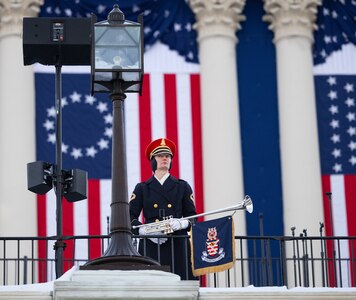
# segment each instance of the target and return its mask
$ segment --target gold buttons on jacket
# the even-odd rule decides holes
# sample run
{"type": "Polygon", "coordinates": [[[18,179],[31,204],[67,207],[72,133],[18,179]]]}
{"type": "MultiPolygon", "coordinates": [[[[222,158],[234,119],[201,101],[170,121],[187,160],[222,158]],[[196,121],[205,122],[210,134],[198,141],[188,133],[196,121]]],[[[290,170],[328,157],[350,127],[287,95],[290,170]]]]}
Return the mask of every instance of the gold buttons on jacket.
{"type": "Polygon", "coordinates": [[[153,206],[154,208],[158,208],[158,204],[156,202],[153,206]]]}
{"type": "Polygon", "coordinates": [[[159,219],[155,219],[155,222],[159,222],[159,219]]]}
{"type": "Polygon", "coordinates": [[[168,204],[167,206],[168,208],[172,208],[172,204],[168,204]]]}

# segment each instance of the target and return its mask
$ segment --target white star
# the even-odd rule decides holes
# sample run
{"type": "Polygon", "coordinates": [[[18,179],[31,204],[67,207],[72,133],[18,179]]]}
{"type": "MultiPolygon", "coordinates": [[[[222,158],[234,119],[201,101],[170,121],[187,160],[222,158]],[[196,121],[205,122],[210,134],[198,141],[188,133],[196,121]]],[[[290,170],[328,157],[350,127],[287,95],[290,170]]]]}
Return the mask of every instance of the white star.
{"type": "Polygon", "coordinates": [[[67,8],[67,9],[64,10],[65,14],[67,17],[71,17],[72,15],[72,11],[71,10],[67,8]]]}
{"type": "Polygon", "coordinates": [[[354,90],[353,84],[349,83],[348,83],[344,86],[344,88],[347,92],[347,93],[355,91],[354,90]]]}
{"type": "Polygon", "coordinates": [[[62,142],[62,148],[61,146],[62,150],[62,153],[66,153],[64,154],[68,153],[68,148],[70,147],[62,142]]]}
{"type": "Polygon", "coordinates": [[[60,15],[61,14],[61,10],[57,7],[56,6],[55,10],[54,10],[57,15],[60,15]]]}
{"type": "Polygon", "coordinates": [[[109,148],[108,147],[108,145],[109,141],[102,139],[101,138],[99,142],[97,142],[97,144],[101,150],[109,148]]]}
{"type": "Polygon", "coordinates": [[[97,101],[95,97],[90,95],[85,95],[85,103],[88,103],[89,105],[93,105],[95,101],[97,101]]]}
{"type": "Polygon", "coordinates": [[[320,53],[321,56],[325,58],[327,55],[326,51],[325,50],[324,48],[320,53]]]}
{"type": "Polygon", "coordinates": [[[340,164],[335,163],[333,167],[332,167],[335,172],[338,173],[336,172],[341,172],[342,170],[342,165],[340,164]]]}
{"type": "Polygon", "coordinates": [[[334,119],[330,122],[330,126],[334,129],[339,127],[339,121],[334,119]]]}
{"type": "Polygon", "coordinates": [[[160,30],[159,32],[158,30],[153,33],[154,38],[157,38],[160,34],[160,30]]]}
{"type": "Polygon", "coordinates": [[[351,127],[351,126],[347,129],[347,133],[351,136],[356,135],[356,127],[351,127]]]}
{"type": "Polygon", "coordinates": [[[181,31],[181,24],[177,23],[174,23],[174,31],[176,32],[181,31]]]}
{"type": "Polygon", "coordinates": [[[331,113],[331,114],[335,115],[334,114],[338,113],[338,106],[334,105],[330,106],[329,110],[331,113]]]}
{"type": "Polygon", "coordinates": [[[93,147],[95,146],[90,146],[92,147],[86,148],[86,156],[92,157],[94,158],[98,151],[93,147]]]}
{"type": "Polygon", "coordinates": [[[332,90],[328,93],[328,97],[332,100],[337,99],[337,92],[332,90]]]}
{"type": "Polygon", "coordinates": [[[332,41],[335,43],[337,43],[338,39],[337,40],[337,36],[332,36],[332,41]]]}
{"type": "Polygon", "coordinates": [[[105,111],[107,111],[107,103],[102,102],[100,101],[96,108],[102,113],[105,111]]]}
{"type": "Polygon", "coordinates": [[[329,77],[328,77],[327,81],[329,84],[331,86],[336,84],[336,77],[331,76],[329,77]]]}
{"type": "Polygon", "coordinates": [[[47,116],[50,117],[55,117],[56,115],[56,111],[54,106],[51,106],[53,107],[47,109],[47,116]]]}
{"type": "Polygon", "coordinates": [[[151,10],[146,10],[143,12],[144,16],[145,16],[149,15],[151,12],[151,10]]]}
{"type": "Polygon", "coordinates": [[[341,157],[341,150],[340,149],[336,149],[336,147],[332,152],[332,156],[333,154],[334,158],[341,157]]]}
{"type": "Polygon", "coordinates": [[[47,119],[46,120],[45,124],[44,122],[43,125],[46,129],[47,131],[55,129],[54,128],[54,121],[51,121],[47,119]]]}
{"type": "Polygon", "coordinates": [[[337,12],[333,10],[331,14],[332,16],[332,18],[336,19],[338,16],[337,12]]]}
{"type": "Polygon", "coordinates": [[[82,151],[80,148],[73,148],[72,152],[69,154],[75,158],[73,159],[78,159],[78,158],[83,156],[82,151]]]}
{"type": "Polygon", "coordinates": [[[101,4],[100,3],[97,7],[97,10],[99,14],[101,14],[106,10],[106,6],[105,6],[101,4]]]}
{"type": "Polygon", "coordinates": [[[147,27],[144,28],[144,34],[146,34],[146,35],[151,32],[151,28],[147,26],[147,27]]]}
{"type": "Polygon", "coordinates": [[[56,140],[56,135],[54,133],[50,133],[49,135],[48,133],[47,141],[51,143],[55,144],[56,140]]]}
{"type": "Polygon", "coordinates": [[[189,33],[192,29],[191,23],[188,22],[185,27],[185,28],[189,33]]]}
{"type": "Polygon", "coordinates": [[[324,16],[328,16],[330,14],[328,9],[327,8],[323,8],[323,14],[324,16]]]}
{"type": "Polygon", "coordinates": [[[355,121],[356,119],[355,113],[348,112],[348,115],[347,113],[346,118],[350,121],[348,122],[355,121]]]}
{"type": "Polygon", "coordinates": [[[132,10],[133,13],[135,13],[139,11],[140,10],[139,6],[135,5],[133,5],[132,10]]]}
{"type": "Polygon", "coordinates": [[[350,157],[349,161],[352,165],[353,167],[356,163],[356,156],[351,156],[351,159],[350,157]]]}
{"type": "Polygon", "coordinates": [[[356,150],[356,142],[351,141],[348,145],[348,147],[349,147],[351,151],[356,150]]]}
{"type": "Polygon", "coordinates": [[[106,124],[112,124],[113,120],[113,117],[111,113],[110,113],[104,116],[105,125],[106,124]]]}
{"type": "Polygon", "coordinates": [[[190,51],[187,56],[188,58],[192,60],[194,57],[193,53],[190,51]]]}
{"type": "Polygon", "coordinates": [[[69,96],[71,98],[73,103],[77,103],[76,102],[80,103],[81,101],[81,96],[83,96],[75,91],[69,96]]]}
{"type": "Polygon", "coordinates": [[[347,98],[347,101],[346,99],[345,103],[348,107],[355,106],[354,99],[352,98],[347,98]]]}
{"type": "Polygon", "coordinates": [[[164,13],[164,18],[166,18],[170,15],[170,11],[169,10],[165,10],[164,13]]]}
{"type": "Polygon", "coordinates": [[[325,36],[324,38],[324,42],[327,44],[331,42],[331,37],[329,36],[325,36]]]}
{"type": "Polygon", "coordinates": [[[61,100],[61,106],[62,108],[67,105],[68,105],[68,102],[66,97],[63,97],[61,100]]]}
{"type": "Polygon", "coordinates": [[[330,138],[334,144],[340,142],[340,135],[336,134],[333,134],[331,138],[330,138]]]}
{"type": "Polygon", "coordinates": [[[113,131],[111,127],[109,128],[105,128],[105,130],[104,135],[110,138],[112,137],[113,131]]]}

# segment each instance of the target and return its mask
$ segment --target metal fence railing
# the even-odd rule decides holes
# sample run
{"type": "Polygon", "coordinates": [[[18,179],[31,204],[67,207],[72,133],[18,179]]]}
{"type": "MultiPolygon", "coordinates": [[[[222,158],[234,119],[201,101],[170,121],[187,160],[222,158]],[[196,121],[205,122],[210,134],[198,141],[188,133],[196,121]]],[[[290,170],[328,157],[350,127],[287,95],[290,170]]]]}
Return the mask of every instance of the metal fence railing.
{"type": "MultiPolygon", "coordinates": [[[[205,275],[200,278],[201,286],[216,287],[272,286],[301,287],[356,287],[356,260],[355,253],[356,237],[314,237],[304,236],[257,236],[251,237],[235,236],[236,249],[234,266],[227,271],[205,275]]],[[[0,285],[19,285],[56,280],[55,269],[56,260],[53,246],[57,237],[1,237],[0,242],[0,285]]],[[[63,262],[65,271],[75,266],[79,267],[88,261],[103,255],[109,243],[109,236],[69,236],[62,238],[66,245],[63,262]]],[[[189,243],[189,236],[172,236],[168,242],[173,242],[177,238],[184,238],[189,243]]],[[[133,236],[133,244],[140,238],[146,239],[142,236],[133,236]]],[[[172,253],[172,255],[179,255],[179,253],[172,253]]]]}

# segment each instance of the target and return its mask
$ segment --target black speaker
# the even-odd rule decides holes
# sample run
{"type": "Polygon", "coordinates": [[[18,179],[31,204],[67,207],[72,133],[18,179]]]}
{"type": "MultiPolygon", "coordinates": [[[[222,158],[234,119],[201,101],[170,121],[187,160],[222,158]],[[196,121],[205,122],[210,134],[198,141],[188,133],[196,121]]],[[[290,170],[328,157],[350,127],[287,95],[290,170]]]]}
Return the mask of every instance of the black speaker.
{"type": "Polygon", "coordinates": [[[52,184],[51,169],[52,165],[48,163],[41,161],[35,161],[37,162],[28,163],[27,166],[27,182],[28,190],[37,194],[45,194],[50,190],[52,189],[52,184]]]}
{"type": "Polygon", "coordinates": [[[46,18],[42,17],[36,18],[23,18],[23,51],[24,65],[30,65],[37,62],[44,65],[90,65],[91,61],[92,23],[96,21],[96,18],[93,14],[92,18],[46,18]]]}
{"type": "Polygon", "coordinates": [[[87,197],[87,172],[79,169],[73,169],[69,171],[67,171],[65,176],[65,180],[69,184],[65,187],[63,196],[70,202],[74,202],[86,199],[87,197]]]}

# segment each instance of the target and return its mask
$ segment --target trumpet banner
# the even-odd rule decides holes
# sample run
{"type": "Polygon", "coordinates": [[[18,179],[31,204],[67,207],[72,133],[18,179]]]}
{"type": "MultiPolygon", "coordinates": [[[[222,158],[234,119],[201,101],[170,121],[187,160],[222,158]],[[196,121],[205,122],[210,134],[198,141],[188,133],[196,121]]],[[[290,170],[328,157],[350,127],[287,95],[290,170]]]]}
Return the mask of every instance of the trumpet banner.
{"type": "Polygon", "coordinates": [[[234,236],[234,225],[232,217],[230,216],[203,222],[199,222],[192,225],[191,232],[191,251],[192,271],[194,276],[204,275],[210,273],[223,271],[231,268],[235,261],[234,255],[235,251],[234,236]]]}

